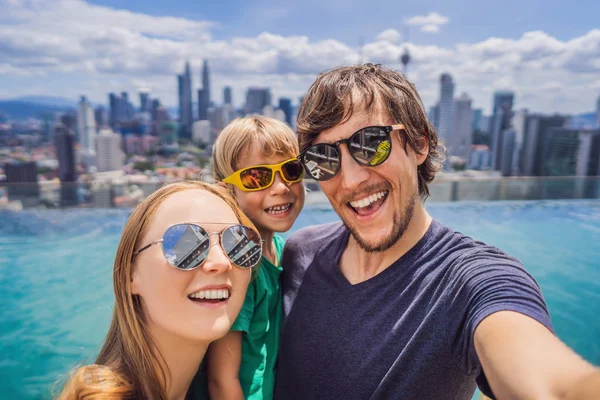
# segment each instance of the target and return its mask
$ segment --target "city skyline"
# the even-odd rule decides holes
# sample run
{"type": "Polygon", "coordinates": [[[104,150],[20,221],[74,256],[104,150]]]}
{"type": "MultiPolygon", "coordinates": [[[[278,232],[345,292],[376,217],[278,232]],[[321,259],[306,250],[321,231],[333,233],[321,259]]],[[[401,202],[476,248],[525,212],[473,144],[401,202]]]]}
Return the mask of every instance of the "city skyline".
{"type": "MultiPolygon", "coordinates": [[[[31,95],[52,95],[74,99],[84,94],[94,103],[103,103],[107,92],[136,91],[146,87],[168,107],[177,106],[177,92],[173,87],[173,75],[181,73],[187,60],[192,64],[193,94],[202,86],[199,79],[203,60],[209,60],[214,103],[222,103],[222,87],[231,86],[235,106],[242,106],[248,86],[270,87],[274,98],[284,97],[295,99],[304,94],[318,73],[338,65],[356,63],[361,53],[364,61],[377,62],[402,70],[399,58],[406,46],[410,52],[409,79],[415,82],[427,108],[438,101],[438,75],[447,71],[454,77],[458,92],[468,92],[474,107],[491,114],[493,91],[504,90],[515,91],[515,109],[525,108],[540,112],[576,113],[593,111],[600,89],[600,32],[589,15],[600,6],[591,1],[581,3],[577,29],[564,27],[555,20],[572,12],[568,8],[549,19],[546,8],[534,14],[528,5],[505,4],[506,8],[520,13],[520,18],[508,24],[485,22],[486,15],[472,2],[465,3],[459,12],[440,2],[426,5],[391,6],[391,10],[399,9],[395,22],[380,11],[373,14],[378,23],[369,22],[350,33],[342,33],[344,21],[332,21],[328,28],[317,28],[316,18],[305,24],[304,32],[297,24],[307,17],[307,10],[286,11],[277,17],[277,7],[266,3],[256,8],[274,19],[256,32],[257,21],[249,21],[232,29],[241,11],[222,5],[220,11],[209,5],[203,8],[188,2],[174,1],[167,6],[154,2],[127,2],[128,11],[113,1],[55,1],[51,6],[43,3],[0,0],[4,15],[0,22],[0,54],[5,62],[0,66],[0,98],[5,99],[31,95]],[[408,27],[411,40],[406,44],[403,37],[408,27]],[[359,36],[364,36],[364,47],[358,50],[359,36]],[[478,23],[464,24],[465,18],[474,18],[478,23]],[[291,19],[297,20],[296,24],[278,24],[291,19]]],[[[349,12],[348,21],[356,20],[357,4],[350,2],[344,6],[349,12]]]]}

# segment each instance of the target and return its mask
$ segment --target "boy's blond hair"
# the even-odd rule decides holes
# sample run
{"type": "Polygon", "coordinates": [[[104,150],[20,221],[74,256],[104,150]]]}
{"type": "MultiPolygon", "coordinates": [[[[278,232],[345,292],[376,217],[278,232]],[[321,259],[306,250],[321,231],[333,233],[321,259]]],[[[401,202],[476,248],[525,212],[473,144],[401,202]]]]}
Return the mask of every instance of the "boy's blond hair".
{"type": "Polygon", "coordinates": [[[256,115],[235,119],[224,128],[216,140],[213,150],[212,159],[213,174],[216,182],[221,181],[239,168],[238,163],[244,153],[249,150],[251,146],[262,150],[262,154],[268,157],[279,155],[285,155],[291,158],[299,155],[299,148],[296,135],[286,123],[272,118],[256,115]]]}

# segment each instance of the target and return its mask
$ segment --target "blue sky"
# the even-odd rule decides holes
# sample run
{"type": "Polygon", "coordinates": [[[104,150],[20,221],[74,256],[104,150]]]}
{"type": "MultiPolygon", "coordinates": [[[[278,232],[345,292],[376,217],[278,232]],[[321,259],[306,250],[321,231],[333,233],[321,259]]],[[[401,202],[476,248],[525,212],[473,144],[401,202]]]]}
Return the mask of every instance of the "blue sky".
{"type": "Polygon", "coordinates": [[[593,110],[600,88],[600,2],[588,0],[574,2],[544,1],[403,1],[306,0],[284,3],[271,0],[248,2],[228,0],[213,2],[178,0],[92,0],[0,0],[0,72],[0,99],[37,94],[76,98],[83,93],[96,102],[106,102],[106,92],[128,90],[132,97],[139,88],[146,88],[170,107],[176,104],[176,75],[188,58],[192,63],[195,87],[199,85],[199,70],[202,59],[207,58],[211,66],[213,99],[220,103],[222,86],[231,85],[234,90],[234,102],[241,104],[247,86],[271,86],[274,96],[288,96],[296,99],[304,93],[318,72],[339,65],[354,63],[359,59],[358,42],[363,37],[363,59],[399,68],[398,56],[407,45],[413,55],[408,75],[417,85],[427,108],[439,98],[439,76],[443,71],[452,74],[456,84],[456,96],[465,91],[474,99],[474,106],[489,110],[493,90],[510,89],[516,91],[516,105],[540,112],[581,112],[593,110]]]}

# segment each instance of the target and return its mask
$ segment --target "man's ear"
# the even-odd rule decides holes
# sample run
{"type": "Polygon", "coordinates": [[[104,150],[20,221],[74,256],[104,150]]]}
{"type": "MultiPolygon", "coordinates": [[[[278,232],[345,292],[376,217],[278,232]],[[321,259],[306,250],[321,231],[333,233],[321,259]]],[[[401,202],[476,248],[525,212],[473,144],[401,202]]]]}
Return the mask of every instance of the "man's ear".
{"type": "Polygon", "coordinates": [[[417,144],[419,151],[416,155],[418,164],[419,165],[423,164],[427,158],[429,153],[429,141],[427,135],[422,135],[418,140],[417,144]]]}

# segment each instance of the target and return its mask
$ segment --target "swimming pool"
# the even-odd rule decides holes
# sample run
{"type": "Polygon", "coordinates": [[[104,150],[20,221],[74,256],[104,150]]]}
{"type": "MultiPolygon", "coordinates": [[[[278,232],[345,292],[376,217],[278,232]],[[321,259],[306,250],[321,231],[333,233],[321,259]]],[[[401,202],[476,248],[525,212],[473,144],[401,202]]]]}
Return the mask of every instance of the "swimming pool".
{"type": "MultiPolygon", "coordinates": [[[[0,212],[0,336],[0,397],[10,399],[27,399],[50,398],[49,388],[57,379],[79,363],[91,363],[107,330],[112,308],[112,287],[111,272],[116,246],[129,211],[117,209],[73,209],[64,211],[48,210],[17,212],[0,212]]],[[[539,282],[549,306],[554,326],[559,337],[589,361],[600,365],[600,223],[600,200],[595,200],[567,201],[428,204],[427,208],[434,217],[457,230],[502,249],[519,259],[539,282]]],[[[313,204],[305,208],[292,230],[309,225],[338,220],[329,206],[313,204]]]]}

